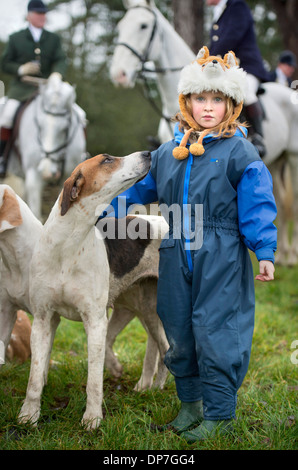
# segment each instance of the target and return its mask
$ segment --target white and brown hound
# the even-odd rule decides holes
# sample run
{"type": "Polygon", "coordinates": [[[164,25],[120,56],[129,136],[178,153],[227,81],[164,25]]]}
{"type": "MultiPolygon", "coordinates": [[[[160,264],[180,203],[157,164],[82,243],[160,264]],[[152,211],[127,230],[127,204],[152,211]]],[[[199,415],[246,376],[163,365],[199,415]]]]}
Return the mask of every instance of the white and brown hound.
{"type": "MultiPolygon", "coordinates": [[[[160,239],[158,233],[154,233],[152,238],[146,240],[144,234],[150,223],[150,231],[161,229],[161,237],[168,228],[162,218],[149,217],[145,220],[138,218],[141,225],[140,238],[133,240],[127,239],[105,239],[105,246],[108,253],[110,268],[110,281],[109,304],[113,309],[113,313],[109,321],[106,342],[105,366],[115,378],[119,378],[122,373],[122,366],[113,351],[113,345],[117,336],[132,319],[137,316],[146,329],[148,336],[147,348],[141,377],[135,387],[136,391],[152,387],[157,361],[159,360],[156,379],[154,383],[155,387],[163,388],[167,375],[167,370],[164,365],[163,358],[168,346],[160,321],[156,314],[156,295],[158,271],[158,250],[160,239]]],[[[42,229],[42,225],[37,219],[24,201],[7,184],[0,184],[0,339],[3,343],[8,359],[16,356],[19,349],[23,347],[21,360],[25,360],[30,354],[28,339],[31,329],[28,321],[18,322],[17,317],[20,308],[32,313],[29,298],[29,267],[34,247],[39,239],[42,229]],[[17,332],[12,329],[17,327],[17,332]]],[[[133,217],[128,217],[126,221],[127,225],[133,217]]],[[[112,219],[106,218],[107,223],[112,223],[112,219]]]]}
{"type": "MultiPolygon", "coordinates": [[[[137,152],[126,157],[119,158],[106,155],[99,155],[80,164],[66,181],[64,187],[51,212],[34,249],[30,266],[29,283],[30,310],[34,317],[31,336],[31,368],[26,397],[20,413],[20,421],[36,423],[40,413],[40,401],[43,387],[45,383],[53,340],[61,316],[78,321],[83,321],[88,340],[88,359],[87,404],[82,422],[89,429],[97,427],[102,418],[103,372],[107,326],[108,322],[106,311],[109,300],[109,290],[115,290],[110,297],[110,303],[129,287],[141,280],[145,269],[139,269],[139,260],[131,263],[130,270],[112,261],[112,246],[107,249],[105,241],[99,236],[94,225],[98,215],[98,207],[105,208],[114,197],[147,173],[150,167],[150,152],[137,152]],[[112,273],[110,286],[110,263],[112,273]]],[[[151,261],[145,244],[141,257],[147,264],[148,273],[151,261]]],[[[163,225],[163,235],[166,230],[166,224],[163,225]]],[[[156,252],[160,240],[156,240],[156,252]]]]}

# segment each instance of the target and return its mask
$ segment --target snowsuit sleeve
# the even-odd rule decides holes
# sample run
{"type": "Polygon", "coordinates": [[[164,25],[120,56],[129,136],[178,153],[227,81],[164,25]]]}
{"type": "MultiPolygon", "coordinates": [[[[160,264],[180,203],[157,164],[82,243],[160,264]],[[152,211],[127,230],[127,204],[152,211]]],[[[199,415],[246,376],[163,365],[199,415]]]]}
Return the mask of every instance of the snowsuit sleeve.
{"type": "Polygon", "coordinates": [[[275,220],[277,212],[272,187],[272,179],[270,173],[265,165],[262,161],[256,161],[249,164],[244,171],[242,176],[237,186],[239,227],[240,232],[247,247],[254,252],[258,260],[269,260],[274,262],[274,253],[277,247],[277,230],[273,222],[275,220]]]}

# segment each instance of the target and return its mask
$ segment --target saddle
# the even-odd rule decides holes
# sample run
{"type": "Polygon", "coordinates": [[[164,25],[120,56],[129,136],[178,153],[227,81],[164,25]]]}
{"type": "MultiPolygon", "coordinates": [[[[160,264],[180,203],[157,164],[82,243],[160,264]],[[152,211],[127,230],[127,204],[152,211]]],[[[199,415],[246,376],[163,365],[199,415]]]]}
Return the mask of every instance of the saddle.
{"type": "Polygon", "coordinates": [[[15,143],[18,137],[21,119],[23,115],[24,112],[31,102],[36,98],[37,94],[34,94],[27,100],[21,103],[16,112],[14,118],[12,131],[9,139],[6,145],[4,152],[4,157],[8,160],[11,150],[14,148],[20,161],[21,161],[21,156],[19,151],[15,143]]]}

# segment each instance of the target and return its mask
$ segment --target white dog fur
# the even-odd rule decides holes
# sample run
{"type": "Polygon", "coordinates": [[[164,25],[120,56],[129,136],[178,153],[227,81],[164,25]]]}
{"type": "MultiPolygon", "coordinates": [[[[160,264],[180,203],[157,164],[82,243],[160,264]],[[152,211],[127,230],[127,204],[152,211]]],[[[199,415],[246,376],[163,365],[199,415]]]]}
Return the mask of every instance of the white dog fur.
{"type": "MultiPolygon", "coordinates": [[[[113,350],[113,345],[117,336],[136,315],[143,325],[148,335],[148,339],[142,374],[134,389],[140,391],[152,387],[163,388],[167,375],[167,370],[163,362],[164,355],[168,348],[168,344],[160,321],[156,313],[156,296],[159,258],[158,251],[160,238],[169,227],[161,217],[143,217],[143,230],[147,228],[146,223],[150,223],[153,236],[141,257],[136,257],[135,253],[143,244],[141,240],[106,241],[106,249],[112,242],[114,246],[111,256],[112,266],[117,268],[120,263],[128,264],[135,263],[134,269],[125,274],[118,275],[111,271],[110,281],[109,305],[113,310],[112,315],[109,321],[106,342],[105,366],[114,377],[118,378],[122,375],[123,369],[113,350]],[[123,250],[126,246],[125,253],[126,259],[123,258],[123,250]],[[157,369],[157,374],[154,382],[154,376],[157,369]],[[160,234],[155,231],[160,229],[160,234]]],[[[42,226],[24,201],[7,184],[0,184],[0,256],[0,280],[0,339],[4,344],[8,359],[16,355],[11,353],[16,345],[12,345],[12,332],[16,326],[18,309],[24,309],[31,314],[31,308],[29,300],[29,265],[31,261],[33,250],[41,234],[42,226]]],[[[23,333],[27,339],[28,329],[24,332],[24,322],[18,325],[18,338],[23,333]]],[[[27,351],[22,360],[26,359],[30,354],[30,347],[26,342],[27,351]]],[[[106,222],[111,223],[110,217],[106,222]]]]}
{"type": "MultiPolygon", "coordinates": [[[[134,183],[139,178],[146,174],[150,166],[150,159],[148,153],[136,153],[122,158],[100,155],[80,164],[66,181],[63,189],[51,212],[34,249],[29,272],[29,310],[34,316],[31,337],[31,368],[26,397],[19,416],[20,421],[25,422],[36,423],[40,413],[40,401],[43,387],[46,381],[51,349],[56,329],[61,315],[69,319],[83,321],[88,340],[88,359],[87,404],[82,422],[89,429],[97,427],[102,418],[103,374],[107,320],[106,308],[108,304],[110,272],[108,254],[104,241],[98,235],[94,225],[99,204],[103,208],[109,204],[112,198],[134,183]]],[[[126,288],[131,286],[132,279],[136,282],[142,278],[142,273],[137,274],[138,264],[126,274],[128,281],[126,288]]],[[[163,224],[164,234],[167,226],[163,224]]],[[[122,286],[123,292],[125,288],[124,282],[122,286]]],[[[120,288],[116,295],[121,294],[120,288]]]]}

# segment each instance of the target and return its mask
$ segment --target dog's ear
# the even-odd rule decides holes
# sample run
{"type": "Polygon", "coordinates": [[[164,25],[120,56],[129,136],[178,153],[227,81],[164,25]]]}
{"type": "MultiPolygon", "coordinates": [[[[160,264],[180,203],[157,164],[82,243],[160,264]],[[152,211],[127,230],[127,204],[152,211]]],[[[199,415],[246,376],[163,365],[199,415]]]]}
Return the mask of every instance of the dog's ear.
{"type": "Polygon", "coordinates": [[[2,197],[2,201],[0,200],[0,233],[6,230],[15,228],[23,223],[22,215],[21,214],[19,203],[15,194],[7,189],[4,190],[2,197]]]}
{"type": "Polygon", "coordinates": [[[71,205],[78,197],[85,182],[84,176],[79,172],[78,174],[72,175],[65,181],[64,186],[62,193],[61,208],[61,216],[65,215],[69,209],[71,205]]]}

